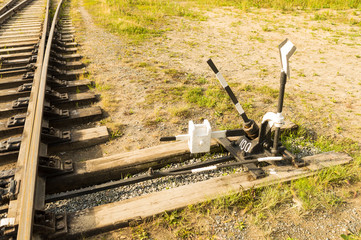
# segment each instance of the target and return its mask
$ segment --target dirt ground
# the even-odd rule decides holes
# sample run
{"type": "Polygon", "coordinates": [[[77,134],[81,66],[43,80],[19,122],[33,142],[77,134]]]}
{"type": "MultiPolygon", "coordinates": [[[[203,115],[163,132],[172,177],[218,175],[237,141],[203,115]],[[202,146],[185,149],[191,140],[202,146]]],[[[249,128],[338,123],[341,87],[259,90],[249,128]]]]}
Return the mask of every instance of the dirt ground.
{"type": "MultiPolygon", "coordinates": [[[[204,13],[207,18],[203,21],[174,17],[161,37],[151,39],[139,44],[131,44],[123,38],[112,34],[95,24],[91,16],[80,4],[75,14],[75,22],[82,30],[77,33],[78,40],[81,44],[81,54],[85,56],[90,74],[89,78],[96,81],[97,85],[94,91],[102,95],[102,100],[98,103],[105,111],[107,117],[99,123],[105,125],[112,130],[112,140],[105,144],[79,153],[79,161],[152,146],[160,144],[159,137],[186,133],[189,120],[200,121],[207,118],[215,129],[237,123],[236,111],[224,114],[183,101],[163,101],[156,96],[163,90],[171,95],[174,88],[183,85],[192,85],[193,80],[202,79],[207,82],[206,86],[220,85],[205,62],[211,57],[232,87],[240,100],[251,105],[248,109],[251,117],[258,121],[265,112],[276,110],[276,99],[264,96],[260,89],[264,86],[271,89],[278,89],[279,83],[280,64],[278,46],[285,38],[289,38],[297,47],[296,54],[290,59],[291,77],[287,84],[284,112],[285,117],[321,134],[342,139],[346,137],[361,143],[361,128],[359,123],[361,112],[361,74],[361,42],[360,25],[352,25],[352,21],[360,21],[360,11],[339,11],[325,10],[313,12],[301,11],[284,12],[276,10],[256,9],[246,12],[231,8],[217,8],[204,13]],[[184,109],[184,114],[179,114],[179,109],[184,109]],[[248,87],[255,91],[243,90],[248,87]]],[[[360,229],[361,216],[360,197],[357,195],[339,211],[331,213],[311,213],[300,215],[296,209],[276,217],[265,226],[261,227],[254,225],[246,227],[245,239],[286,239],[290,237],[297,239],[340,239],[340,234],[349,232],[347,228],[353,223],[355,231],[360,229]]],[[[96,239],[126,239],[131,229],[125,229],[120,233],[100,236],[96,239]]]]}
{"type": "Polygon", "coordinates": [[[359,71],[361,66],[360,55],[360,27],[338,22],[351,18],[360,19],[359,12],[352,11],[336,12],[331,11],[313,12],[296,11],[291,13],[263,9],[246,12],[230,8],[224,8],[206,12],[207,20],[199,21],[180,18],[171,18],[170,31],[165,32],[162,37],[152,39],[141,44],[133,45],[95,25],[83,7],[79,9],[84,22],[84,32],[78,37],[82,44],[82,53],[88,58],[90,77],[98,83],[95,91],[102,95],[101,105],[109,117],[101,122],[113,130],[114,137],[119,136],[99,149],[91,156],[97,156],[138,149],[160,144],[158,140],[160,136],[186,133],[189,119],[199,123],[204,118],[210,120],[212,127],[227,126],[227,121],[240,122],[236,112],[219,116],[215,111],[182,101],[166,102],[156,98],[157,91],[170,89],[184,85],[192,85],[192,77],[204,78],[208,85],[219,85],[205,61],[211,57],[233,88],[241,102],[251,104],[248,114],[259,121],[265,112],[276,110],[276,99],[265,99],[262,93],[242,91],[238,91],[240,86],[265,87],[277,90],[279,85],[280,60],[277,46],[287,37],[298,47],[290,62],[292,78],[287,82],[284,112],[286,119],[300,123],[320,134],[350,139],[360,142],[361,128],[358,122],[361,114],[361,102],[360,98],[361,82],[359,71]],[[187,109],[185,117],[172,113],[177,109],[187,109]],[[326,16],[327,20],[313,20],[321,17],[316,16],[326,16]]]}

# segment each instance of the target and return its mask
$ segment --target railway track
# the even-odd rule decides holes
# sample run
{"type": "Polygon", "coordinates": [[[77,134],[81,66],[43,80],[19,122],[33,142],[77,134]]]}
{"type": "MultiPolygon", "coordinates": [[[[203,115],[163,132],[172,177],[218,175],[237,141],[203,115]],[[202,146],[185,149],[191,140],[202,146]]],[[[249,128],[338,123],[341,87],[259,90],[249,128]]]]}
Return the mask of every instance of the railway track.
{"type": "MultiPolygon", "coordinates": [[[[85,209],[67,213],[62,210],[58,212],[56,201],[82,196],[117,188],[134,184],[150,181],[159,178],[181,176],[205,171],[232,167],[239,169],[245,162],[234,162],[234,157],[227,154],[215,159],[204,161],[192,161],[183,166],[158,170],[171,163],[183,162],[192,158],[186,143],[182,142],[172,143],[128,153],[80,162],[74,162],[70,159],[62,159],[59,153],[93,146],[107,141],[109,137],[106,127],[88,127],[96,125],[91,123],[103,117],[101,108],[91,104],[99,98],[88,90],[92,82],[84,78],[86,71],[77,52],[78,46],[74,38],[74,29],[69,13],[69,1],[26,0],[22,1],[11,0],[0,9],[0,189],[2,218],[0,223],[1,239],[60,239],[75,238],[129,224],[130,221],[148,217],[167,211],[215,197],[230,190],[240,190],[239,186],[243,184],[243,189],[273,182],[280,179],[284,181],[312,174],[311,171],[332,165],[329,160],[334,160],[336,164],[346,163],[351,159],[344,155],[331,154],[321,155],[318,160],[313,158],[304,159],[310,166],[300,169],[280,167],[281,177],[275,177],[268,174],[264,179],[251,182],[244,171],[231,176],[212,179],[216,174],[204,182],[192,183],[195,179],[187,180],[190,185],[137,197],[133,201],[118,202],[114,199],[108,204],[101,206],[92,205],[85,209]],[[131,178],[122,178],[129,174],[136,174],[140,172],[147,172],[131,178]],[[212,186],[211,190],[204,186],[212,186]],[[50,14],[50,8],[55,15],[50,14]]],[[[217,142],[212,142],[211,151],[218,153],[221,149],[217,142]]]]}
{"type": "Polygon", "coordinates": [[[1,220],[3,238],[30,239],[35,236],[42,237],[57,233],[65,227],[58,227],[64,222],[65,216],[44,213],[45,195],[45,185],[47,177],[72,171],[72,163],[69,159],[65,161],[50,155],[59,151],[85,147],[104,142],[108,137],[108,133],[105,127],[88,129],[81,126],[83,122],[93,121],[102,116],[101,108],[89,106],[98,99],[95,95],[86,91],[92,82],[86,79],[78,80],[85,72],[84,64],[80,61],[81,57],[77,52],[77,44],[74,40],[74,31],[68,11],[67,3],[62,1],[27,0],[23,1],[11,1],[1,9],[0,48],[0,110],[0,158],[2,167],[6,169],[12,166],[2,179],[2,202],[7,204],[4,210],[6,217],[1,220]],[[55,10],[54,16],[50,16],[50,9],[55,10]]]}

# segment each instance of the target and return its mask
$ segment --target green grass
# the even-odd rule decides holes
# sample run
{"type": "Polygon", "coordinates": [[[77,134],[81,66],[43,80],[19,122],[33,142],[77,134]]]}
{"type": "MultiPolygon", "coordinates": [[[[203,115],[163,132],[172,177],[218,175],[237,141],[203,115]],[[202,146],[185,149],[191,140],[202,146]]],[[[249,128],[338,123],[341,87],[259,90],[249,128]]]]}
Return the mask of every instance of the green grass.
{"type": "Polygon", "coordinates": [[[99,91],[107,91],[113,89],[113,85],[112,87],[111,85],[100,82],[96,82],[95,84],[95,88],[99,91]]]}
{"type": "Polygon", "coordinates": [[[272,8],[285,10],[292,9],[298,7],[304,9],[319,9],[323,8],[340,9],[361,8],[361,0],[280,0],[276,1],[272,0],[265,0],[261,1],[253,0],[243,0],[239,5],[247,7],[268,8],[272,8]]]}
{"type": "Polygon", "coordinates": [[[147,104],[153,104],[157,102],[168,103],[184,102],[193,104],[202,107],[210,109],[220,112],[224,112],[235,109],[225,91],[221,87],[217,86],[208,86],[207,88],[182,85],[183,86],[168,87],[164,87],[156,90],[147,96],[146,101],[147,104]]]}
{"type": "Polygon", "coordinates": [[[249,35],[249,40],[256,40],[261,43],[264,43],[265,41],[263,37],[259,34],[254,34],[256,35],[249,35]]]}
{"type": "Polygon", "coordinates": [[[241,209],[248,209],[249,212],[257,215],[261,214],[262,218],[274,210],[276,210],[284,203],[290,203],[293,197],[299,199],[302,203],[302,207],[303,211],[323,209],[331,209],[336,207],[344,201],[343,197],[338,192],[336,187],[348,186],[361,180],[361,156],[359,144],[350,140],[337,140],[324,137],[316,137],[302,127],[295,133],[282,134],[282,141],[287,147],[291,143],[295,145],[302,145],[317,148],[323,152],[331,151],[342,152],[346,152],[351,155],[354,159],[349,165],[340,165],[322,170],[313,176],[296,180],[289,183],[283,183],[258,189],[251,189],[240,193],[236,193],[221,197],[211,202],[211,207],[221,210],[230,209],[228,210],[241,209]]]}
{"type": "Polygon", "coordinates": [[[347,140],[337,140],[324,137],[315,137],[302,128],[294,134],[287,134],[282,136],[282,142],[291,142],[295,143],[298,138],[303,137],[303,140],[298,142],[304,145],[311,144],[314,148],[318,148],[322,151],[339,151],[348,153],[355,159],[349,165],[340,165],[322,170],[313,176],[306,178],[295,180],[288,184],[280,184],[266,187],[262,189],[252,189],[242,193],[238,193],[223,197],[213,202],[213,206],[221,209],[228,208],[232,208],[249,209],[250,213],[254,214],[260,218],[266,218],[269,213],[278,209],[284,203],[288,203],[292,202],[292,198],[296,198],[300,200],[302,204],[302,211],[313,211],[321,209],[334,209],[340,205],[345,200],[338,190],[344,186],[348,186],[361,180],[361,158],[360,147],[358,143],[347,140]]]}
{"type": "Polygon", "coordinates": [[[149,239],[149,233],[146,231],[140,226],[137,227],[133,229],[132,230],[132,235],[133,239],[144,240],[149,239]]]}
{"type": "MultiPolygon", "coordinates": [[[[126,36],[137,42],[148,40],[153,37],[162,35],[165,31],[172,30],[170,26],[170,21],[176,17],[185,18],[198,21],[206,20],[207,18],[202,10],[210,10],[215,7],[230,6],[246,10],[252,8],[269,8],[286,10],[290,10],[298,8],[305,9],[320,9],[324,8],[337,9],[361,9],[361,0],[280,0],[276,1],[272,0],[266,0],[262,1],[256,0],[227,0],[223,1],[217,0],[187,0],[183,1],[175,0],[103,0],[84,0],[84,4],[88,11],[94,16],[97,23],[105,27],[112,32],[122,36],[126,36]]],[[[331,17],[329,12],[323,13],[316,13],[313,20],[325,20],[331,17]]],[[[359,25],[360,22],[352,18],[348,20],[353,25],[359,25]]],[[[265,40],[260,36],[253,36],[252,39],[262,42],[265,40]]],[[[186,43],[193,47],[197,43],[185,40],[186,43]]],[[[265,31],[273,31],[266,26],[262,29],[265,31]]]]}
{"type": "Polygon", "coordinates": [[[174,117],[178,117],[182,119],[189,118],[191,115],[191,111],[189,106],[178,106],[176,107],[172,107],[168,108],[169,113],[174,117]]]}
{"type": "Polygon", "coordinates": [[[344,166],[340,165],[325,169],[311,177],[295,180],[288,184],[282,184],[271,186],[258,190],[252,190],[254,193],[250,199],[250,192],[240,193],[238,195],[239,200],[232,199],[232,203],[241,203],[240,208],[250,208],[258,217],[261,213],[261,218],[266,217],[272,211],[277,209],[283,203],[291,202],[292,197],[298,199],[302,202],[302,211],[306,211],[322,209],[333,209],[341,204],[344,200],[335,187],[340,187],[352,184],[360,180],[361,176],[361,156],[359,144],[350,140],[337,140],[324,137],[316,137],[302,127],[295,133],[287,133],[282,136],[282,141],[289,149],[291,144],[295,146],[306,146],[318,149],[323,152],[331,151],[342,152],[348,152],[355,160],[349,164],[344,166]],[[244,197],[249,201],[249,203],[245,204],[244,197]]]}
{"type": "Polygon", "coordinates": [[[345,240],[361,240],[361,229],[358,230],[358,232],[354,232],[349,229],[349,231],[350,233],[346,235],[347,234],[341,234],[341,238],[345,240]]]}
{"type": "Polygon", "coordinates": [[[135,1],[129,0],[107,0],[103,1],[99,0],[85,0],[84,2],[86,7],[91,14],[95,16],[96,21],[101,25],[105,27],[112,32],[121,35],[125,35],[135,40],[146,40],[153,36],[159,36],[165,31],[169,17],[182,17],[199,20],[207,19],[197,12],[190,9],[189,4],[184,4],[181,2],[176,1],[160,0],[156,1],[152,0],[139,0],[135,1]]]}
{"type": "MultiPolygon", "coordinates": [[[[311,138],[312,133],[307,133],[308,138],[303,140],[316,145],[323,150],[344,150],[349,152],[355,160],[346,166],[336,166],[322,170],[313,176],[292,181],[288,183],[281,183],[257,189],[252,188],[242,192],[234,192],[216,199],[204,202],[197,205],[192,205],[185,209],[166,213],[160,218],[168,227],[172,228],[175,235],[177,229],[182,230],[188,229],[190,234],[196,230],[197,226],[196,222],[200,219],[199,214],[208,220],[214,216],[224,215],[231,216],[235,212],[242,215],[246,214],[251,217],[254,224],[262,226],[265,220],[278,214],[283,211],[290,211],[296,200],[300,202],[298,210],[305,213],[319,210],[330,211],[337,209],[341,204],[347,200],[347,196],[343,195],[341,190],[345,185],[345,190],[349,186],[360,180],[361,174],[361,155],[359,146],[356,146],[347,142],[334,141],[334,144],[330,145],[328,140],[323,137],[317,138],[311,138]]],[[[306,132],[302,127],[300,131],[294,134],[283,134],[283,141],[298,138],[306,132]]],[[[347,235],[345,239],[358,239],[350,237],[358,237],[360,233],[354,233],[347,235]]],[[[240,222],[239,226],[242,230],[245,227],[244,222],[240,222]]],[[[207,233],[202,233],[207,236],[207,233]]]]}

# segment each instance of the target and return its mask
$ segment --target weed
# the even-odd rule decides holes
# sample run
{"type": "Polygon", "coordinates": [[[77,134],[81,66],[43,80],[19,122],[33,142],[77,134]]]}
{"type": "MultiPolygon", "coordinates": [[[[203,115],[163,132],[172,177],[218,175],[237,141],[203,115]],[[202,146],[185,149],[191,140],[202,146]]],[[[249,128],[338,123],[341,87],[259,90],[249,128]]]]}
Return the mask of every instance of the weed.
{"type": "Polygon", "coordinates": [[[199,43],[194,41],[183,41],[183,42],[191,47],[195,47],[199,45],[199,43]]]}
{"type": "Polygon", "coordinates": [[[238,222],[237,222],[235,226],[235,228],[241,230],[241,231],[245,229],[245,223],[242,221],[238,222]]]}
{"type": "Polygon", "coordinates": [[[274,99],[276,99],[278,97],[279,91],[278,89],[274,89],[269,87],[270,86],[263,86],[261,87],[254,87],[254,91],[257,92],[261,93],[274,99]]]}
{"type": "Polygon", "coordinates": [[[200,77],[196,79],[195,78],[195,82],[201,85],[208,83],[208,82],[205,77],[200,77]]]}
{"type": "Polygon", "coordinates": [[[193,238],[195,234],[194,234],[193,230],[194,230],[192,226],[184,226],[186,227],[182,227],[176,231],[175,236],[180,238],[183,239],[192,239],[192,236],[193,238]]]}
{"type": "Polygon", "coordinates": [[[109,90],[113,88],[111,85],[98,82],[96,83],[95,84],[95,88],[99,91],[105,91],[109,90]]]}
{"type": "Polygon", "coordinates": [[[183,218],[180,213],[182,213],[179,211],[173,211],[169,213],[167,212],[165,212],[162,217],[163,217],[163,221],[167,226],[171,227],[171,228],[176,226],[180,224],[180,223],[183,219],[183,218]]]}
{"type": "Polygon", "coordinates": [[[137,66],[141,68],[144,68],[149,66],[149,64],[145,62],[142,62],[137,65],[137,66]]]}
{"type": "Polygon", "coordinates": [[[340,134],[343,130],[342,126],[338,125],[339,126],[336,126],[335,132],[339,134],[340,134]]]}
{"type": "Polygon", "coordinates": [[[233,210],[234,208],[241,209],[248,209],[253,205],[261,191],[261,189],[251,189],[249,190],[237,193],[230,193],[229,195],[220,197],[216,199],[211,202],[211,206],[217,211],[215,212],[222,211],[233,210]]]}
{"type": "Polygon", "coordinates": [[[300,77],[306,77],[306,76],[303,72],[299,72],[298,75],[300,77]]]}
{"type": "Polygon", "coordinates": [[[134,114],[134,110],[130,109],[128,109],[124,111],[123,114],[127,116],[132,115],[134,114]]]}
{"type": "Polygon", "coordinates": [[[184,106],[180,107],[172,107],[168,109],[168,110],[172,116],[178,117],[183,119],[188,118],[190,117],[191,113],[190,108],[187,106],[184,106]]]}
{"type": "Polygon", "coordinates": [[[166,120],[163,117],[159,116],[158,116],[154,118],[149,118],[144,121],[144,125],[150,127],[150,126],[154,126],[161,122],[163,122],[166,120]]]}
{"type": "Polygon", "coordinates": [[[256,40],[261,43],[263,43],[266,41],[264,39],[261,35],[257,34],[253,34],[255,35],[250,35],[249,38],[249,40],[256,40]]]}
{"type": "Polygon", "coordinates": [[[266,32],[270,32],[274,30],[267,25],[264,26],[262,26],[262,30],[266,32]]]}
{"type": "MultiPolygon", "coordinates": [[[[292,194],[294,196],[301,200],[303,209],[306,210],[314,210],[320,208],[331,208],[337,206],[342,202],[342,198],[336,195],[334,191],[332,191],[333,186],[353,183],[359,180],[360,176],[359,170],[360,156],[355,154],[354,161],[351,165],[345,166],[340,165],[322,170],[319,173],[312,177],[297,180],[292,182],[289,190],[292,194]]],[[[335,141],[336,140],[320,136],[316,138],[313,134],[301,127],[297,132],[282,136],[282,142],[286,147],[290,145],[289,142],[297,146],[306,146],[310,147],[312,146],[320,151],[341,151],[351,153],[360,151],[360,147],[357,143],[347,139],[335,141]]]]}
{"type": "Polygon", "coordinates": [[[228,110],[233,109],[233,108],[224,90],[218,87],[211,86],[206,89],[206,90],[202,88],[199,87],[191,88],[184,94],[186,100],[191,103],[194,103],[201,107],[213,108],[217,111],[223,112],[228,110]]]}
{"type": "Polygon", "coordinates": [[[350,233],[346,235],[347,234],[341,234],[341,238],[345,240],[361,240],[361,228],[358,232],[354,232],[349,229],[349,231],[350,233]]]}
{"type": "Polygon", "coordinates": [[[290,200],[291,198],[291,193],[288,189],[288,185],[279,184],[278,186],[274,186],[266,187],[263,190],[259,195],[256,200],[253,207],[252,211],[256,213],[260,212],[271,211],[275,209],[283,203],[290,200]]]}
{"type": "Polygon", "coordinates": [[[186,75],[184,72],[179,71],[175,69],[168,69],[164,70],[164,73],[171,76],[173,78],[179,78],[186,75]]]}
{"type": "Polygon", "coordinates": [[[317,21],[322,20],[326,20],[330,17],[329,12],[324,12],[326,13],[319,13],[321,14],[316,13],[313,18],[312,20],[316,20],[317,21]]]}
{"type": "Polygon", "coordinates": [[[89,65],[91,63],[91,59],[87,58],[84,58],[82,62],[86,65],[89,65]]]}
{"type": "Polygon", "coordinates": [[[132,234],[133,238],[141,240],[144,240],[149,239],[149,235],[148,232],[147,232],[140,226],[134,229],[132,229],[132,234]]]}
{"type": "Polygon", "coordinates": [[[120,137],[124,135],[125,127],[125,125],[124,124],[114,123],[107,123],[109,129],[110,127],[110,140],[113,140],[120,137]]]}

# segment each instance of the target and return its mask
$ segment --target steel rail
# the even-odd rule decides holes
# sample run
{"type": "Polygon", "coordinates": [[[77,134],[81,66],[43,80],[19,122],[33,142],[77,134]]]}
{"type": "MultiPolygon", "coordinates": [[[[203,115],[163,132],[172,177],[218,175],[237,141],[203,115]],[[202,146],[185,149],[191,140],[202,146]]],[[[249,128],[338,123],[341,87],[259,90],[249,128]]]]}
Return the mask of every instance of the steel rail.
{"type": "Polygon", "coordinates": [[[11,0],[9,1],[4,5],[1,7],[0,12],[0,16],[10,9],[10,8],[16,4],[17,1],[18,3],[18,0],[11,0]]]}
{"type": "Polygon", "coordinates": [[[28,139],[29,140],[25,155],[27,167],[24,170],[24,176],[22,180],[22,184],[19,195],[20,197],[20,202],[19,206],[21,210],[19,218],[18,227],[17,239],[26,240],[30,240],[32,237],[32,231],[34,216],[34,211],[36,186],[39,161],[39,153],[41,136],[42,126],[42,122],[44,106],[48,66],[55,29],[58,18],[61,5],[63,1],[60,0],[53,18],[52,24],[49,33],[41,71],[41,76],[39,86],[37,89],[37,97],[35,105],[35,111],[33,112],[33,116],[30,123],[32,127],[31,133],[28,139]],[[33,201],[29,201],[30,198],[33,201]]]}
{"type": "Polygon", "coordinates": [[[34,73],[34,86],[32,89],[30,96],[30,102],[27,112],[27,116],[24,128],[23,136],[19,153],[16,170],[14,178],[18,186],[17,187],[18,191],[17,199],[10,201],[9,205],[8,218],[14,218],[14,226],[17,226],[17,239],[27,240],[32,238],[32,230],[34,218],[34,207],[36,186],[38,166],[38,158],[40,146],[41,128],[46,79],[42,73],[45,65],[44,66],[45,47],[49,18],[50,0],[47,0],[46,9],[42,35],[39,46],[39,53],[36,64],[36,69],[34,73]]]}
{"type": "Polygon", "coordinates": [[[12,3],[13,4],[6,7],[10,8],[9,10],[5,9],[5,5],[1,10],[0,8],[0,27],[2,23],[3,23],[15,14],[16,14],[17,11],[33,0],[24,0],[15,6],[11,8],[10,7],[17,1],[13,1],[12,3]]]}
{"type": "MultiPolygon", "coordinates": [[[[51,202],[71,198],[88,194],[124,186],[155,179],[167,176],[174,176],[191,174],[232,167],[239,167],[249,163],[258,163],[262,162],[279,161],[283,158],[268,158],[269,157],[250,158],[250,160],[239,161],[226,163],[235,159],[232,155],[226,155],[228,156],[221,157],[203,162],[193,164],[184,166],[169,170],[161,171],[150,168],[147,173],[147,175],[142,175],[134,177],[112,181],[97,185],[70,191],[48,195],[46,197],[45,202],[51,202]]],[[[284,158],[286,160],[291,161],[291,158],[284,158]]]]}

